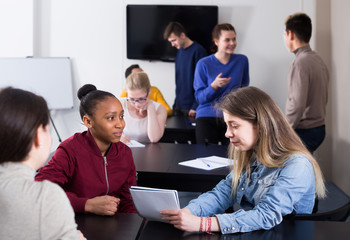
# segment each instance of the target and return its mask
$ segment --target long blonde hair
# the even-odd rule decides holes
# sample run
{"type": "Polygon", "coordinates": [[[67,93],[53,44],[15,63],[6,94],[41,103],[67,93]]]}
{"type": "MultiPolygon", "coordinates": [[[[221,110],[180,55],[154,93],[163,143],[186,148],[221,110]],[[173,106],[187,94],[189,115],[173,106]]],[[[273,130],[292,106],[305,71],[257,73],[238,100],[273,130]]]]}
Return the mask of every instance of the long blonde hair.
{"type": "Polygon", "coordinates": [[[315,176],[315,189],[317,197],[322,198],[326,195],[324,180],[321,170],[317,162],[304,145],[290,125],[281,110],[272,98],[267,94],[258,88],[249,86],[231,92],[225,96],[217,105],[220,109],[228,114],[236,116],[258,126],[258,139],[255,148],[245,152],[239,152],[231,145],[229,149],[230,158],[236,160],[232,170],[233,172],[233,192],[235,195],[239,182],[239,178],[244,171],[250,177],[250,166],[253,154],[256,154],[257,159],[264,165],[268,167],[281,167],[290,156],[297,153],[305,155],[311,162],[315,176]]]}

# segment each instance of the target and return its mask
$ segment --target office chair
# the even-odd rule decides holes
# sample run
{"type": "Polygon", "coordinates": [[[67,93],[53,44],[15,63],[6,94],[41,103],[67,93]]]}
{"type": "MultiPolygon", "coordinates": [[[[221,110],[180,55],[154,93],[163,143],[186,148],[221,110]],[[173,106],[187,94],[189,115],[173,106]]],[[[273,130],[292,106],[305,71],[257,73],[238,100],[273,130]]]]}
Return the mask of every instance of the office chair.
{"type": "Polygon", "coordinates": [[[322,221],[340,221],[344,222],[349,217],[350,213],[350,202],[349,202],[344,205],[343,206],[333,210],[325,212],[308,214],[299,214],[293,215],[287,218],[294,220],[303,220],[322,221]]]}

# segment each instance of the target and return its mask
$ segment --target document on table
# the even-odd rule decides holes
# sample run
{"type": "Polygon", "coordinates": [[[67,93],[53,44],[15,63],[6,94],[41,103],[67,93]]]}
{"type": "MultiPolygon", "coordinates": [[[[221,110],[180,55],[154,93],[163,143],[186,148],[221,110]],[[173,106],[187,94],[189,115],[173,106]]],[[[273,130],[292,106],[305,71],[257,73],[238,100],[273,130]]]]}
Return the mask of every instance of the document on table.
{"type": "Polygon", "coordinates": [[[232,162],[232,160],[231,159],[215,156],[208,156],[210,157],[197,158],[197,159],[180,162],[179,165],[181,165],[196,168],[206,170],[212,170],[218,168],[229,166],[232,162]]]}
{"type": "Polygon", "coordinates": [[[135,140],[131,140],[125,144],[131,148],[134,147],[145,147],[145,145],[140,143],[141,142],[139,142],[135,140]]]}
{"type": "Polygon", "coordinates": [[[137,186],[133,186],[129,189],[135,206],[139,214],[144,217],[148,220],[159,221],[163,221],[160,211],[165,210],[171,209],[172,210],[176,210],[180,209],[179,199],[178,198],[178,194],[176,190],[161,189],[155,188],[150,188],[137,186]]]}

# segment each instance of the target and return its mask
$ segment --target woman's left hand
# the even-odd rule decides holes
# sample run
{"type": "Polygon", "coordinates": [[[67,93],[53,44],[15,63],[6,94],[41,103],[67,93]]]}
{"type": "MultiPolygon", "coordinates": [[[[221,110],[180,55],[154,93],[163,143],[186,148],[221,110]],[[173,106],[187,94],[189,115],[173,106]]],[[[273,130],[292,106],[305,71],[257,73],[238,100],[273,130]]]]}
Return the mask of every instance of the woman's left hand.
{"type": "Polygon", "coordinates": [[[194,232],[198,232],[200,227],[200,217],[195,216],[191,213],[189,209],[185,208],[184,208],[180,210],[164,210],[159,213],[163,215],[162,219],[169,222],[169,223],[175,225],[173,226],[183,231],[194,232]]]}
{"type": "Polygon", "coordinates": [[[145,117],[148,109],[150,105],[153,105],[148,103],[150,103],[148,98],[147,100],[142,106],[137,109],[139,117],[140,116],[145,117]]]}
{"type": "Polygon", "coordinates": [[[148,101],[146,110],[149,112],[150,111],[156,112],[156,109],[154,104],[150,104],[150,102],[148,101]]]}

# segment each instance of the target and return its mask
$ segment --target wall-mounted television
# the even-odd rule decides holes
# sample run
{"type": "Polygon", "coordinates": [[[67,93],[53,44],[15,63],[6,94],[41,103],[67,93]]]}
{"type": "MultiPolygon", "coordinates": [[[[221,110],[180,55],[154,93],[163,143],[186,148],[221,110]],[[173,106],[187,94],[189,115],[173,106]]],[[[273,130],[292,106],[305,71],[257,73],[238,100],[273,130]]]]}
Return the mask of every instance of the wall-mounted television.
{"type": "Polygon", "coordinates": [[[187,32],[189,38],[200,43],[210,54],[210,49],[212,45],[211,31],[218,22],[218,6],[212,6],[172,5],[127,5],[127,58],[130,59],[156,60],[169,61],[175,61],[177,49],[171,46],[171,45],[168,41],[163,39],[163,32],[170,21],[178,21],[183,25],[187,32]]]}

